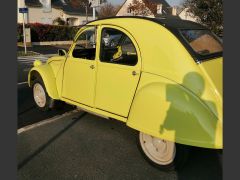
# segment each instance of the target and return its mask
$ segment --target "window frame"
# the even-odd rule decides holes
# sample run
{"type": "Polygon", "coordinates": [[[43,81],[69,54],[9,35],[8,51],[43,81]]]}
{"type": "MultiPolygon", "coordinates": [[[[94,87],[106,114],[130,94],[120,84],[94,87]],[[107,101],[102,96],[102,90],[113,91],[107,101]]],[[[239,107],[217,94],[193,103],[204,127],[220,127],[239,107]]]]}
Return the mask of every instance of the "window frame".
{"type": "Polygon", "coordinates": [[[96,60],[98,55],[97,52],[97,48],[98,42],[97,44],[98,38],[98,26],[96,25],[86,25],[81,28],[79,30],[76,34],[73,40],[73,42],[68,53],[68,58],[70,57],[72,59],[79,59],[89,61],[94,61],[96,60]],[[83,33],[89,29],[89,28],[93,28],[91,27],[95,28],[95,36],[96,34],[95,41],[95,47],[96,45],[95,52],[96,50],[95,54],[95,58],[93,59],[89,59],[77,58],[73,56],[73,52],[76,46],[76,44],[78,39],[81,35],[83,33]]]}
{"type": "Polygon", "coordinates": [[[223,44],[220,40],[220,38],[210,30],[207,28],[179,28],[175,30],[173,30],[174,34],[178,37],[179,40],[190,54],[192,56],[196,63],[201,64],[199,63],[203,62],[218,58],[223,56],[223,51],[221,52],[212,53],[207,55],[201,55],[195,52],[191,46],[189,44],[187,40],[182,34],[180,31],[183,30],[209,30],[212,34],[215,39],[222,44],[223,44]]]}
{"type": "Polygon", "coordinates": [[[114,65],[128,68],[135,68],[140,66],[141,68],[141,63],[142,63],[140,50],[139,46],[137,42],[130,32],[129,32],[125,29],[117,26],[105,24],[102,24],[100,30],[99,28],[99,33],[100,33],[98,41],[99,41],[99,56],[98,61],[101,63],[110,65],[114,65]],[[130,65],[122,64],[107,62],[101,60],[102,52],[102,47],[101,43],[104,29],[111,29],[119,31],[126,35],[131,41],[135,49],[137,57],[137,63],[134,65],[130,65]]]}

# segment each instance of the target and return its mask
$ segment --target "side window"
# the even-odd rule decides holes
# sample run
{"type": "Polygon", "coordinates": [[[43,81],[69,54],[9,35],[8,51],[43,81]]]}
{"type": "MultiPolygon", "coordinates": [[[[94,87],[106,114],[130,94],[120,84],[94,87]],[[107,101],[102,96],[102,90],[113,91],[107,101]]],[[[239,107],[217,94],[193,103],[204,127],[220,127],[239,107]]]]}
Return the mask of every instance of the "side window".
{"type": "Polygon", "coordinates": [[[74,49],[72,53],[72,56],[75,58],[79,58],[89,60],[93,60],[95,59],[96,51],[96,31],[95,27],[93,27],[86,30],[80,34],[75,43],[76,43],[74,49]]]}
{"type": "Polygon", "coordinates": [[[138,59],[136,49],[130,38],[124,33],[118,30],[110,28],[105,28],[102,30],[101,43],[101,52],[100,59],[102,62],[120,64],[124,65],[133,66],[137,64],[138,59]]]}

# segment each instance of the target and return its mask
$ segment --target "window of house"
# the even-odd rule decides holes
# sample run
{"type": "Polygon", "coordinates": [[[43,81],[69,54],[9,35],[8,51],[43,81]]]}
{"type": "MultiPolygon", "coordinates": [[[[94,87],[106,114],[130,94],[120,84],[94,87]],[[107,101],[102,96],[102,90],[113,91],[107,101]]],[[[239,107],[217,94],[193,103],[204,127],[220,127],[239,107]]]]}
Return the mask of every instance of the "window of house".
{"type": "Polygon", "coordinates": [[[93,27],[86,30],[82,33],[80,34],[75,43],[76,43],[73,51],[72,54],[73,57],[78,58],[89,60],[93,60],[95,59],[96,51],[96,31],[95,27],[93,27]]]}
{"type": "Polygon", "coordinates": [[[118,64],[133,66],[137,64],[138,59],[136,49],[133,43],[129,37],[124,33],[118,30],[110,28],[104,28],[102,32],[101,41],[101,52],[100,59],[102,62],[118,64]]]}

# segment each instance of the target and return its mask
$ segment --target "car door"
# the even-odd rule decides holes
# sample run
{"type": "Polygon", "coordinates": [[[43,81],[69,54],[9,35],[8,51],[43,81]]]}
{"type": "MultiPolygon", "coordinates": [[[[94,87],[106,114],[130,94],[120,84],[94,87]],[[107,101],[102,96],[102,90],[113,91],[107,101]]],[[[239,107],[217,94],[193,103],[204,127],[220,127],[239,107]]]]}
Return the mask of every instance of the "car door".
{"type": "Polygon", "coordinates": [[[109,112],[125,117],[127,117],[137,86],[140,76],[141,64],[141,60],[139,51],[137,45],[132,36],[126,31],[121,28],[113,26],[106,25],[101,27],[100,50],[100,56],[98,62],[97,78],[96,91],[96,95],[95,104],[96,108],[109,112]]]}
{"type": "Polygon", "coordinates": [[[62,95],[62,97],[88,106],[93,106],[94,98],[95,77],[96,69],[95,70],[96,62],[96,33],[96,26],[92,26],[84,29],[75,40],[69,52],[64,68],[62,95]]]}

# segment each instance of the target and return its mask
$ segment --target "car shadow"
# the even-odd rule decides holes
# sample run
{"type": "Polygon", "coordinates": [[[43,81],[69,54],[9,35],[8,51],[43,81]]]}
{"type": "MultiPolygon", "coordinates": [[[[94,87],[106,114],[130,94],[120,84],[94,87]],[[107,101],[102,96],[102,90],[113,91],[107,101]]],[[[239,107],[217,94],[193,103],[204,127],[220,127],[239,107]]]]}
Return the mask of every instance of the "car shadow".
{"type": "Polygon", "coordinates": [[[55,109],[53,109],[49,111],[43,112],[39,110],[36,106],[34,102],[33,97],[32,89],[30,88],[26,85],[26,86],[19,88],[18,89],[18,121],[17,125],[19,129],[20,128],[37,122],[53,117],[57,115],[60,115],[66,112],[73,110],[76,107],[67,104],[63,104],[61,108],[55,109]]]}
{"type": "Polygon", "coordinates": [[[182,169],[178,171],[176,171],[178,179],[179,180],[220,180],[223,178],[222,171],[222,158],[221,153],[213,149],[209,149],[193,147],[191,150],[188,161],[182,169]]]}
{"type": "Polygon", "coordinates": [[[18,170],[19,170],[23,167],[36,156],[39,154],[53,142],[57,139],[64,133],[74,125],[82,118],[88,113],[85,112],[83,113],[78,117],[74,119],[73,120],[73,121],[69,123],[66,127],[61,130],[47,141],[47,142],[43,144],[35,151],[23,160],[20,162],[19,162],[18,166],[18,170]]]}
{"type": "MultiPolygon", "coordinates": [[[[216,141],[216,134],[218,119],[213,113],[213,112],[217,113],[216,106],[213,102],[202,98],[205,88],[205,83],[203,77],[199,74],[195,72],[191,72],[184,75],[183,81],[181,85],[177,85],[169,84],[166,87],[166,99],[170,104],[164,122],[160,127],[160,133],[164,133],[164,131],[172,131],[175,142],[181,142],[182,139],[190,138],[189,133],[186,138],[186,131],[189,131],[192,139],[198,142],[206,142],[210,143],[214,145],[216,141]],[[197,95],[206,106],[204,107],[192,94],[193,92],[197,95]],[[183,91],[181,86],[189,88],[191,92],[183,91]],[[206,107],[210,110],[207,114],[206,107]]],[[[181,171],[177,171],[178,178],[179,180],[196,179],[202,180],[208,179],[213,180],[222,178],[222,169],[221,158],[217,150],[213,149],[199,148],[191,146],[185,146],[191,150],[187,163],[181,171]],[[217,174],[213,174],[214,171],[217,174]]]]}
{"type": "Polygon", "coordinates": [[[218,119],[214,113],[217,113],[216,106],[213,101],[206,100],[202,98],[202,96],[205,90],[205,83],[203,77],[199,74],[195,72],[191,72],[184,75],[183,81],[181,85],[170,84],[166,85],[166,99],[170,104],[165,117],[163,124],[160,125],[160,134],[162,134],[166,131],[170,131],[174,132],[172,136],[175,142],[186,144],[192,141],[205,144],[211,144],[211,146],[215,146],[216,139],[216,135],[218,119]],[[183,87],[187,88],[189,90],[183,90],[183,87]]]}

